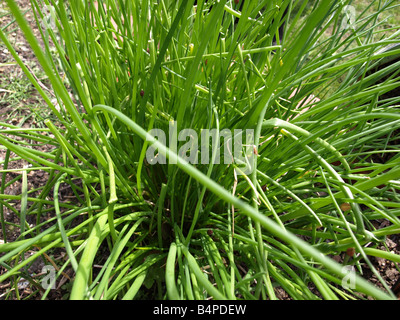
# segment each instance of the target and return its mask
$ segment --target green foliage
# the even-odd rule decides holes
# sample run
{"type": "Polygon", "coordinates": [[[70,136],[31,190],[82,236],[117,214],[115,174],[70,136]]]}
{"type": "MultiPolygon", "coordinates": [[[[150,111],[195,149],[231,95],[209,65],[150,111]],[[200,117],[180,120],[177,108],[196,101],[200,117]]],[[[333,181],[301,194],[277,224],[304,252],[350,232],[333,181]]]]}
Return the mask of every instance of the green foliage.
{"type": "MultiPolygon", "coordinates": [[[[17,241],[0,244],[0,264],[9,270],[0,276],[0,282],[13,276],[27,276],[24,267],[47,251],[59,246],[65,248],[69,259],[61,268],[72,267],[75,273],[70,299],[121,299],[145,298],[198,299],[278,299],[275,288],[280,287],[293,299],[357,299],[369,296],[378,299],[395,298],[372,264],[368,254],[398,261],[386,252],[376,249],[385,236],[400,232],[398,193],[400,188],[398,95],[389,94],[399,88],[399,46],[382,52],[386,46],[398,43],[398,31],[384,38],[376,38],[379,15],[394,7],[396,1],[374,1],[378,8],[372,13],[358,13],[354,24],[347,23],[344,10],[352,1],[319,1],[310,8],[307,1],[272,0],[244,1],[243,5],[228,1],[169,1],[101,1],[98,7],[87,1],[32,0],[34,11],[45,45],[43,51],[13,0],[6,1],[48,78],[60,107],[59,111],[19,58],[1,29],[0,37],[42,96],[61,125],[57,126],[49,119],[45,120],[47,136],[19,128],[11,133],[36,141],[42,140],[57,147],[49,152],[39,152],[12,140],[7,131],[0,132],[0,144],[34,165],[32,170],[43,170],[49,172],[49,180],[36,199],[30,199],[26,190],[16,199],[33,204],[18,213],[25,230],[17,241]],[[255,129],[254,169],[251,175],[239,175],[236,163],[189,164],[169,145],[165,146],[149,134],[151,129],[158,128],[168,132],[171,120],[176,120],[177,129],[192,128],[200,135],[201,129],[255,129]],[[358,255],[346,262],[360,268],[366,264],[382,283],[382,291],[358,275],[353,289],[342,288],[343,266],[329,257],[354,247],[358,255]],[[27,215],[40,216],[45,208],[55,209],[56,217],[40,224],[28,227],[24,222],[27,215]],[[146,161],[146,150],[150,145],[157,146],[159,152],[169,159],[169,163],[152,165],[146,161]],[[69,185],[76,197],[75,203],[62,203],[57,194],[61,183],[69,185]],[[389,219],[390,226],[377,230],[371,222],[378,219],[389,219]],[[27,259],[17,258],[35,247],[41,248],[27,259]],[[102,270],[94,272],[96,261],[102,261],[102,270]],[[382,60],[394,57],[393,63],[384,65],[382,60]],[[59,68],[66,72],[67,80],[59,76],[59,68]]],[[[1,194],[0,201],[7,206],[7,196],[1,194]]]]}

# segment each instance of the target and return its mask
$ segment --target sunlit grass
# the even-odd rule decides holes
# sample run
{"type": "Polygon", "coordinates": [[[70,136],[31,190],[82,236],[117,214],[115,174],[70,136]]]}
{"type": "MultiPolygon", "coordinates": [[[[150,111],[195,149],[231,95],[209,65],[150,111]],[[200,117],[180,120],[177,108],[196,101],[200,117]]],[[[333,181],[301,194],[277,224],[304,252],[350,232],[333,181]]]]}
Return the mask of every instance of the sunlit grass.
{"type": "MultiPolygon", "coordinates": [[[[385,13],[384,6],[363,16],[368,24],[358,26],[349,33],[340,28],[343,8],[350,1],[329,1],[313,6],[304,19],[299,20],[309,8],[290,1],[246,1],[242,8],[233,1],[198,2],[195,10],[192,1],[104,1],[104,6],[94,7],[83,1],[53,3],[53,28],[43,28],[43,7],[48,1],[33,1],[38,22],[44,39],[51,39],[58,53],[52,56],[48,41],[43,52],[13,0],[7,0],[8,5],[41,64],[61,107],[57,108],[33,76],[29,77],[61,125],[47,118],[43,133],[13,130],[11,134],[37,141],[44,141],[57,147],[47,152],[39,152],[13,140],[8,132],[1,132],[0,144],[34,165],[32,170],[46,170],[49,174],[48,182],[34,201],[26,190],[13,200],[34,203],[20,211],[15,210],[25,231],[16,241],[0,244],[0,262],[8,271],[0,276],[0,282],[15,277],[29,278],[24,268],[46,252],[60,246],[66,250],[68,258],[57,273],[58,279],[65,268],[72,268],[74,274],[71,299],[147,299],[280,299],[276,288],[281,287],[291,299],[387,299],[395,297],[369,259],[370,254],[398,262],[396,257],[376,248],[386,236],[400,232],[398,196],[400,173],[398,135],[400,121],[397,96],[380,99],[382,95],[399,88],[398,61],[375,73],[368,72],[373,63],[383,58],[400,54],[400,49],[379,53],[380,49],[397,41],[398,32],[377,40],[369,24],[376,25],[378,15],[385,13]],[[168,132],[171,120],[175,120],[177,130],[190,127],[200,134],[202,129],[254,129],[253,172],[247,175],[240,175],[238,163],[189,164],[171,145],[163,145],[148,133],[154,127],[168,132]],[[357,275],[354,288],[347,289],[342,286],[345,264],[356,265],[357,275]],[[157,146],[160,154],[168,158],[167,164],[150,165],[145,153],[150,145],[157,146]],[[69,185],[77,201],[65,203],[57,196],[60,184],[69,185]],[[362,268],[370,268],[381,283],[382,290],[363,279],[362,268]],[[339,264],[330,256],[344,253],[353,247],[357,255],[339,264]],[[370,221],[387,218],[391,225],[377,231],[370,221]],[[55,218],[40,224],[39,218],[45,210],[54,210],[55,218]],[[281,40],[278,29],[289,15],[289,21],[281,40]],[[26,225],[26,215],[37,216],[37,225],[26,225]],[[20,258],[23,253],[35,249],[34,254],[24,260],[20,258]],[[60,66],[67,75],[64,80],[57,70],[60,66]],[[330,87],[339,79],[343,79],[341,86],[330,87]],[[94,268],[97,260],[102,262],[100,271],[94,268]],[[318,100],[310,96],[318,93],[318,100]]],[[[10,198],[2,193],[0,200],[3,206],[10,207],[10,198]]],[[[3,32],[1,38],[10,52],[16,54],[3,32]]],[[[39,280],[31,279],[34,286],[40,287],[39,280]]]]}

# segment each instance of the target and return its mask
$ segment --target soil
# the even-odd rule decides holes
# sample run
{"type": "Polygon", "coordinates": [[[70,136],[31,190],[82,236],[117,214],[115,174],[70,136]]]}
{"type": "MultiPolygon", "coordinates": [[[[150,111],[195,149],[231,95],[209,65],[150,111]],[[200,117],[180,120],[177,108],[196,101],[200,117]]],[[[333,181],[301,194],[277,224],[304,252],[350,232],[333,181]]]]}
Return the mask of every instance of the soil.
{"type": "MultiPolygon", "coordinates": [[[[39,127],[43,124],[37,122],[37,117],[29,117],[32,112],[29,107],[35,105],[45,105],[42,99],[31,84],[26,90],[25,98],[21,100],[17,106],[11,106],[5,99],[9,93],[0,90],[0,122],[25,127],[39,127]]],[[[7,28],[10,32],[9,37],[21,58],[32,71],[40,73],[40,67],[33,53],[18,27],[14,24],[7,28]]],[[[400,269],[395,263],[381,258],[370,257],[372,262],[389,287],[397,288],[397,293],[400,300],[400,269]]],[[[1,66],[2,63],[15,62],[6,48],[0,43],[0,88],[8,83],[25,76],[18,65],[1,66]]],[[[55,264],[66,259],[66,255],[64,249],[57,249],[52,251],[50,255],[44,255],[42,259],[38,259],[29,267],[28,271],[33,278],[43,276],[43,265],[55,264]]],[[[8,242],[18,239],[20,233],[19,226],[20,220],[14,211],[4,207],[5,220],[13,224],[8,227],[6,236],[8,242]]],[[[45,185],[49,177],[48,172],[37,170],[28,172],[28,190],[33,190],[45,185]]],[[[56,290],[51,290],[48,299],[63,299],[70,283],[73,279],[72,270],[65,270],[61,283],[56,290]]],[[[16,0],[23,12],[27,11],[25,16],[29,23],[33,26],[38,39],[40,39],[40,34],[35,25],[34,17],[30,10],[30,0],[16,0]]],[[[391,253],[400,254],[400,234],[388,236],[385,244],[391,253]]],[[[22,281],[18,286],[20,298],[40,299],[42,294],[32,295],[32,289],[27,283],[22,281]]],[[[20,178],[5,188],[5,195],[17,195],[21,193],[22,178],[20,178]]],[[[381,285],[373,273],[369,269],[363,261],[361,261],[363,276],[371,282],[381,287],[381,285]]],[[[0,26],[6,26],[11,20],[9,15],[4,15],[6,7],[4,2],[0,2],[0,26]]],[[[7,294],[12,290],[13,284],[9,282],[0,283],[0,300],[7,298],[7,294]]],[[[8,169],[20,169],[28,164],[24,159],[9,162],[8,169]]],[[[16,171],[5,174],[6,183],[21,175],[21,171],[16,171]]],[[[31,146],[38,150],[47,151],[55,147],[41,144],[31,146]]],[[[385,227],[389,223],[386,219],[373,222],[376,228],[385,227]]],[[[287,293],[277,288],[277,296],[284,300],[288,299],[287,293]]],[[[20,210],[20,202],[15,200],[7,202],[16,210],[20,210]]],[[[36,216],[27,216],[28,224],[36,224],[36,216]]],[[[345,259],[346,253],[333,257],[336,261],[341,262],[345,259]]],[[[48,212],[45,216],[39,217],[43,221],[54,216],[54,212],[48,212]]],[[[5,159],[6,150],[0,148],[0,162],[5,159]]],[[[65,188],[61,195],[67,197],[71,195],[71,190],[65,188]]],[[[4,236],[0,229],[0,243],[4,242],[4,236]]],[[[0,265],[0,276],[7,270],[0,265]]],[[[34,192],[29,195],[34,197],[38,194],[34,192]]],[[[26,255],[33,254],[30,250],[26,255]]],[[[11,158],[16,157],[12,153],[11,158]]],[[[28,203],[28,207],[33,203],[28,203]]]]}
{"type": "MultiPolygon", "coordinates": [[[[45,102],[32,84],[30,84],[21,68],[17,64],[3,65],[15,62],[10,52],[6,49],[5,45],[0,43],[0,88],[8,88],[21,83],[25,87],[21,95],[16,96],[13,91],[5,89],[0,90],[0,129],[5,129],[10,125],[25,128],[41,128],[45,127],[41,120],[42,116],[47,116],[45,102]],[[40,110],[41,117],[35,113],[37,106],[40,110]]],[[[36,77],[43,73],[39,64],[21,31],[16,24],[12,24],[6,30],[9,39],[19,56],[28,68],[36,77]]],[[[22,173],[20,169],[30,165],[26,160],[16,158],[15,154],[11,152],[8,168],[15,170],[5,174],[6,187],[4,191],[4,195],[20,195],[22,187],[22,173]],[[12,184],[8,183],[16,178],[12,184]]],[[[19,200],[11,200],[6,203],[15,210],[4,207],[4,220],[9,223],[6,229],[6,237],[8,243],[17,240],[20,235],[20,218],[14,213],[22,208],[19,200]]],[[[26,270],[33,278],[42,277],[45,273],[43,267],[50,264],[59,265],[59,260],[64,260],[66,256],[63,249],[56,249],[49,255],[43,255],[41,259],[36,259],[26,270]]],[[[30,191],[44,186],[48,181],[49,173],[41,170],[32,170],[27,173],[27,185],[29,196],[35,198],[40,191],[30,191]]],[[[16,0],[22,12],[26,12],[25,17],[33,29],[37,39],[40,39],[40,32],[35,26],[35,21],[29,0],[16,0]]],[[[41,295],[32,295],[33,289],[22,277],[18,284],[20,300],[29,297],[37,300],[41,295]]],[[[61,299],[65,290],[60,287],[70,278],[67,274],[72,274],[71,270],[66,270],[59,287],[55,290],[51,290],[48,299],[61,299]]],[[[27,140],[17,136],[7,135],[18,141],[24,140],[31,144],[31,148],[40,151],[49,152],[55,147],[27,140]]],[[[12,282],[6,281],[0,284],[0,300],[9,299],[8,294],[14,290],[12,282]]],[[[9,15],[3,15],[7,12],[5,2],[0,2],[0,27],[4,27],[12,21],[9,15]]],[[[53,217],[55,213],[50,211],[40,217],[40,223],[53,217]]],[[[6,149],[1,147],[0,152],[1,169],[3,169],[3,162],[6,156],[6,149]]],[[[36,225],[36,215],[28,215],[26,219],[28,224],[36,225]]],[[[61,197],[66,197],[72,194],[71,190],[61,189],[61,197]]],[[[4,234],[0,227],[0,243],[4,243],[4,234]]],[[[33,254],[35,250],[31,250],[25,253],[25,259],[33,254]]],[[[0,276],[7,270],[0,265],[0,276]]],[[[43,86],[48,89],[48,84],[42,79],[43,86]]],[[[33,203],[28,201],[27,208],[29,209],[33,203]]]]}

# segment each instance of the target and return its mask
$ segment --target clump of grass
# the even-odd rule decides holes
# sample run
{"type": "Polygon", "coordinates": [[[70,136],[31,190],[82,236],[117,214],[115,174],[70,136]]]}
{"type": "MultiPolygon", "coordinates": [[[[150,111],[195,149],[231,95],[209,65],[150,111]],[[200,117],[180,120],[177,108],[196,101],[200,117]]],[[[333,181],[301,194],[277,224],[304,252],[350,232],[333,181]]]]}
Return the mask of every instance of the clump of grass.
{"type": "MultiPolygon", "coordinates": [[[[45,44],[43,52],[13,0],[6,0],[49,79],[60,106],[59,111],[19,58],[1,30],[0,36],[60,122],[60,128],[46,119],[45,136],[22,129],[13,133],[35,140],[41,139],[58,147],[48,152],[37,152],[11,140],[6,131],[0,134],[0,143],[41,170],[49,171],[49,180],[31,206],[17,213],[21,219],[21,236],[17,241],[0,244],[0,264],[9,271],[0,276],[0,282],[11,277],[25,277],[41,290],[41,284],[25,272],[25,267],[48,251],[61,245],[69,256],[56,275],[57,280],[68,267],[75,272],[71,299],[131,299],[143,297],[165,299],[279,299],[275,288],[280,287],[291,299],[387,299],[395,297],[370,261],[369,255],[380,256],[398,263],[398,256],[373,248],[384,242],[384,237],[400,231],[398,196],[400,171],[397,140],[389,138],[399,128],[398,97],[379,99],[382,95],[399,87],[398,61],[375,73],[367,73],[379,59],[400,54],[399,48],[378,54],[380,49],[397,42],[398,32],[378,41],[374,36],[378,15],[394,6],[394,1],[388,1],[375,12],[359,17],[349,31],[342,29],[343,9],[350,1],[318,2],[303,21],[299,21],[308,0],[293,12],[297,1],[245,1],[242,6],[233,1],[187,1],[103,1],[97,6],[85,1],[32,1],[45,44]],[[253,172],[247,175],[239,175],[241,168],[237,163],[190,164],[177,151],[184,141],[176,149],[157,140],[150,133],[154,127],[168,132],[172,120],[176,129],[191,128],[200,135],[201,129],[254,129],[253,172]],[[358,270],[353,288],[342,287],[345,264],[355,265],[358,270]],[[166,164],[151,165],[145,158],[149,146],[157,147],[159,154],[169,158],[166,164]],[[46,210],[55,210],[54,218],[35,225],[26,225],[26,215],[40,216],[46,210]],[[58,191],[61,183],[70,187],[76,197],[73,203],[61,202],[58,191]],[[362,270],[366,264],[375,273],[383,287],[379,289],[364,279],[362,270]],[[343,265],[336,262],[329,256],[345,252],[354,247],[356,254],[343,265]],[[371,222],[377,219],[388,219],[391,225],[377,231],[371,222]],[[372,162],[375,152],[393,154],[386,162],[372,162]],[[52,29],[43,14],[44,5],[51,5],[52,29]],[[59,63],[66,74],[72,98],[58,72],[59,63]],[[332,93],[329,86],[339,78],[345,78],[340,87],[332,93]],[[29,258],[20,259],[24,252],[37,248],[29,258]],[[50,55],[50,40],[56,48],[57,56],[50,55]],[[103,263],[101,270],[94,273],[96,261],[103,263]],[[319,101],[308,98],[319,91],[319,101]],[[326,38],[325,31],[332,27],[332,35],[326,38]],[[284,33],[278,32],[285,20],[284,33]]],[[[26,191],[17,198],[23,202],[28,200],[26,191]]],[[[2,195],[1,204],[7,206],[7,197],[2,195]]],[[[212,154],[220,146],[210,145],[212,154]]]]}

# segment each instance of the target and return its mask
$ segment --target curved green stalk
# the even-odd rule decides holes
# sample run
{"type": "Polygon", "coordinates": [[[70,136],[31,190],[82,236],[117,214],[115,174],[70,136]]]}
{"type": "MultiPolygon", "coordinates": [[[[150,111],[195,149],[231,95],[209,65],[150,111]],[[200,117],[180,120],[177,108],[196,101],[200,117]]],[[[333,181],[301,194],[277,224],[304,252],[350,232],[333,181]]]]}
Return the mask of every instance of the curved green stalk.
{"type": "Polygon", "coordinates": [[[169,251],[166,264],[166,272],[165,270],[166,276],[166,286],[169,299],[174,300],[179,300],[180,296],[177,289],[175,281],[175,263],[176,259],[177,247],[175,243],[171,243],[169,250],[169,251]]]}
{"type": "Polygon", "coordinates": [[[104,214],[99,217],[94,225],[91,233],[87,241],[87,244],[80,260],[75,277],[74,283],[71,291],[70,300],[81,300],[89,298],[88,295],[88,285],[92,269],[91,268],[94,259],[100,242],[102,232],[108,218],[107,214],[104,214]]]}

